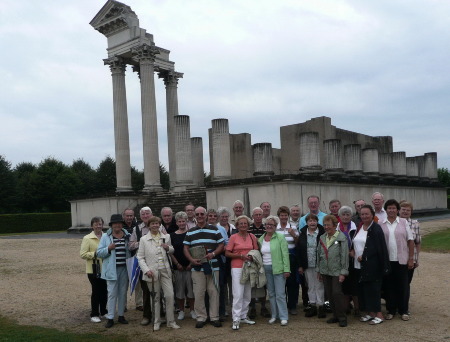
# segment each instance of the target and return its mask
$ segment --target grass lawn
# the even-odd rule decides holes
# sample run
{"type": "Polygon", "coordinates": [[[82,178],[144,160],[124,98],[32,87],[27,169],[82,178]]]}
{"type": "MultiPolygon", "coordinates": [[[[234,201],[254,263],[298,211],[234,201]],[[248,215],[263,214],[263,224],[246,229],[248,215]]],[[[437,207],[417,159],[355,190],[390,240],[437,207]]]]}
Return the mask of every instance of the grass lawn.
{"type": "Polygon", "coordinates": [[[448,229],[429,234],[422,239],[421,247],[421,251],[429,252],[450,253],[450,227],[448,229]]]}
{"type": "Polygon", "coordinates": [[[75,334],[73,333],[60,331],[56,329],[46,328],[34,326],[29,326],[19,325],[9,319],[0,316],[0,341],[3,342],[79,342],[125,342],[129,341],[127,337],[122,335],[106,336],[98,334],[75,334]]]}

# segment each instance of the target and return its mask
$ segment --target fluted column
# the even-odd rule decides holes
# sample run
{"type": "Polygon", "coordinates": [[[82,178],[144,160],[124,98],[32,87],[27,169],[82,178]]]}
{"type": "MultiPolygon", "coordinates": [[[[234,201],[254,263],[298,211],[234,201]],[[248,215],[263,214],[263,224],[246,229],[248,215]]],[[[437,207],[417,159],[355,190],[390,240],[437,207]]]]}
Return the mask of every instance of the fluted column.
{"type": "Polygon", "coordinates": [[[191,140],[192,167],[192,171],[193,177],[192,176],[194,186],[204,186],[204,177],[203,154],[203,146],[201,137],[192,137],[191,140]]]}
{"type": "Polygon", "coordinates": [[[274,175],[273,167],[273,163],[272,144],[270,143],[257,143],[252,146],[253,152],[254,176],[261,176],[274,175]]]}
{"type": "Polygon", "coordinates": [[[362,150],[362,158],[363,172],[366,174],[378,174],[379,172],[379,165],[378,150],[374,148],[368,148],[362,150]]]}
{"type": "Polygon", "coordinates": [[[407,157],[406,160],[406,175],[409,177],[414,178],[414,179],[419,177],[419,166],[416,157],[407,157]]]}
{"type": "Polygon", "coordinates": [[[300,162],[301,170],[310,171],[317,171],[321,170],[320,157],[319,134],[316,132],[308,132],[300,134],[300,162]]]}
{"type": "Polygon", "coordinates": [[[393,172],[395,176],[405,176],[407,175],[406,166],[406,153],[404,152],[393,152],[392,155],[393,172]]]}
{"type": "Polygon", "coordinates": [[[329,171],[339,172],[343,172],[343,155],[341,143],[341,140],[337,139],[329,139],[323,141],[324,149],[324,153],[325,169],[329,171]]]}
{"type": "Polygon", "coordinates": [[[353,173],[361,173],[363,169],[362,162],[362,154],[361,145],[359,144],[350,144],[344,146],[344,155],[345,165],[344,167],[346,172],[353,173]]]}
{"type": "Polygon", "coordinates": [[[154,68],[155,54],[160,53],[156,47],[144,44],[142,46],[132,49],[134,59],[139,62],[141,89],[142,130],[143,135],[144,175],[144,192],[157,191],[161,190],[159,166],[158,134],[157,129],[156,99],[155,94],[154,68]]]}
{"type": "Polygon", "coordinates": [[[175,157],[176,151],[175,147],[174,122],[174,117],[179,114],[178,109],[178,105],[177,86],[179,78],[183,78],[183,74],[178,72],[172,71],[163,71],[159,73],[159,77],[163,78],[166,90],[166,97],[167,119],[167,135],[169,171],[170,183],[171,189],[175,185],[178,179],[176,172],[177,167],[176,166],[175,157]]]}
{"type": "Polygon", "coordinates": [[[213,165],[214,169],[213,173],[214,177],[214,180],[223,180],[231,178],[231,165],[230,146],[229,127],[227,119],[213,119],[212,122],[211,137],[213,161],[213,165]]]}
{"type": "Polygon", "coordinates": [[[183,115],[177,115],[173,117],[174,129],[174,134],[175,142],[174,146],[175,154],[175,163],[176,173],[177,177],[175,186],[180,185],[184,186],[193,184],[192,179],[193,175],[192,168],[192,158],[190,135],[190,125],[189,116],[183,115]]]}
{"type": "Polygon", "coordinates": [[[125,82],[125,73],[126,65],[121,58],[117,57],[108,58],[103,60],[105,65],[109,65],[112,74],[113,92],[114,129],[115,147],[116,171],[116,179],[117,185],[116,192],[129,192],[132,190],[131,181],[130,149],[129,144],[129,137],[127,111],[126,89],[125,82]]]}
{"type": "Polygon", "coordinates": [[[388,176],[392,176],[393,174],[392,154],[390,153],[380,153],[379,156],[379,173],[382,175],[388,176]]]}

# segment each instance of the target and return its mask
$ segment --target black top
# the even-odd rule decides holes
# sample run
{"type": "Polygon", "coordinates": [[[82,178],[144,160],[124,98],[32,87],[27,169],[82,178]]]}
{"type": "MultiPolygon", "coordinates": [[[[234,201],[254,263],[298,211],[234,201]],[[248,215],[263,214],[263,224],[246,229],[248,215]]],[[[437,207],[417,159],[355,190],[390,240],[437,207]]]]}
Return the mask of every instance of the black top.
{"type": "MultiPolygon", "coordinates": [[[[177,234],[174,232],[170,234],[172,246],[174,247],[174,255],[177,260],[183,267],[187,267],[188,266],[190,262],[188,260],[185,256],[183,251],[184,247],[184,243],[183,243],[187,232],[186,232],[182,234],[177,234]]],[[[174,267],[176,269],[175,264],[174,267]]]]}
{"type": "Polygon", "coordinates": [[[162,224],[165,228],[168,234],[169,234],[173,233],[179,229],[179,228],[176,223],[176,221],[174,217],[172,217],[172,221],[168,224],[167,224],[161,219],[162,224]]]}
{"type": "Polygon", "coordinates": [[[254,224],[251,224],[248,230],[248,233],[252,233],[258,239],[265,233],[265,229],[264,225],[261,225],[258,229],[254,224]]]}

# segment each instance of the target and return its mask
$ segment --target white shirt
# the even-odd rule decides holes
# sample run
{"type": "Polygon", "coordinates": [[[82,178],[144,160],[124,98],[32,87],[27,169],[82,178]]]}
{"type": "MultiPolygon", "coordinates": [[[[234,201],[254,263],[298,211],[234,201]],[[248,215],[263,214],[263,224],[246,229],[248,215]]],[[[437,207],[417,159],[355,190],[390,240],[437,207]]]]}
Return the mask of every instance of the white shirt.
{"type": "Polygon", "coordinates": [[[367,236],[367,231],[362,228],[361,228],[356,235],[353,240],[354,252],[355,250],[354,265],[355,269],[360,269],[361,265],[359,261],[358,262],[358,257],[362,256],[365,247],[367,236]]]}
{"type": "Polygon", "coordinates": [[[387,220],[387,214],[384,208],[380,208],[382,209],[378,212],[376,210],[375,215],[377,216],[378,220],[378,222],[383,222],[387,220]]]}
{"type": "Polygon", "coordinates": [[[263,242],[261,248],[261,252],[263,259],[263,264],[266,265],[272,265],[272,261],[270,247],[270,241],[268,242],[263,239],[263,242]]]}

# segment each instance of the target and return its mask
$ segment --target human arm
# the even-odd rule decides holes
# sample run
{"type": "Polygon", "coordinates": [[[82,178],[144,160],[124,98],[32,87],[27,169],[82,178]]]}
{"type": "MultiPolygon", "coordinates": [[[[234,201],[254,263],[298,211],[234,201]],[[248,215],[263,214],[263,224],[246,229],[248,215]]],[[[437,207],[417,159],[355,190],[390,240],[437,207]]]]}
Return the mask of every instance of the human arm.
{"type": "Polygon", "coordinates": [[[201,264],[201,259],[193,259],[190,253],[189,249],[189,245],[184,244],[183,249],[184,254],[191,264],[195,266],[200,266],[201,264]]]}
{"type": "Polygon", "coordinates": [[[142,273],[149,277],[153,277],[153,272],[147,264],[145,258],[145,254],[149,252],[150,251],[146,251],[146,248],[144,239],[140,239],[138,250],[136,256],[138,260],[139,265],[141,269],[142,273]]]}
{"type": "Polygon", "coordinates": [[[89,260],[93,260],[96,255],[96,249],[92,251],[91,249],[90,251],[90,239],[85,236],[83,238],[80,250],[80,255],[82,259],[89,260]]]}
{"type": "Polygon", "coordinates": [[[129,240],[128,246],[130,251],[135,251],[139,246],[139,241],[137,241],[137,238],[136,229],[141,229],[137,226],[135,226],[129,240]]]}
{"type": "Polygon", "coordinates": [[[107,258],[111,255],[110,252],[111,243],[111,240],[108,234],[103,234],[101,238],[100,242],[97,249],[97,257],[103,259],[107,258]]]}

